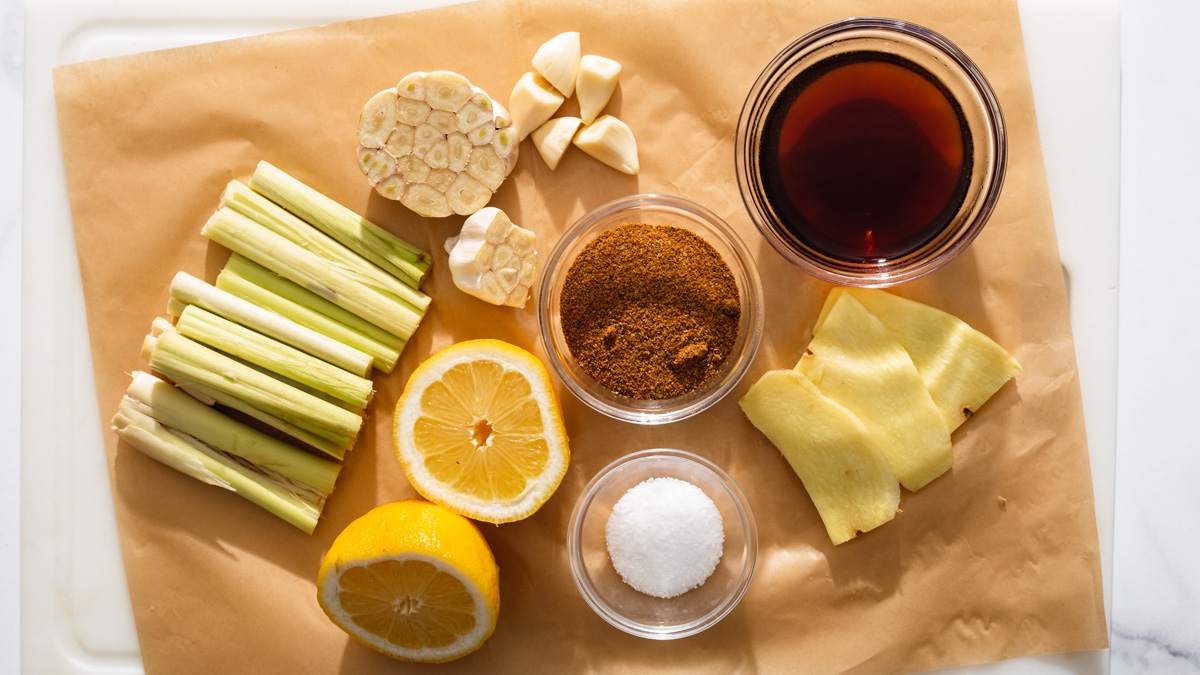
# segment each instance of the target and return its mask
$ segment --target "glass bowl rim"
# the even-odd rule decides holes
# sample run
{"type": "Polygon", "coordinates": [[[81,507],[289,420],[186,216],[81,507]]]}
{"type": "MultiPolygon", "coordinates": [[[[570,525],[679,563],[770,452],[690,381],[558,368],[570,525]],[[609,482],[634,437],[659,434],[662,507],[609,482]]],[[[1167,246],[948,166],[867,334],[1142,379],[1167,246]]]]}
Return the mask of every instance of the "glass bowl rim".
{"type": "MultiPolygon", "coordinates": [[[[590,210],[574,222],[558,239],[542,270],[537,299],[538,327],[541,344],[554,374],[575,397],[589,407],[609,417],[623,421],[647,425],[671,423],[694,416],[718,403],[737,385],[748,370],[760,344],[764,322],[764,295],[757,263],[747,244],[729,224],[706,207],[682,197],[657,193],[643,193],[616,198],[590,210]],[[559,349],[550,323],[549,300],[552,288],[567,272],[565,257],[568,250],[592,227],[614,215],[644,207],[673,209],[686,213],[705,227],[715,231],[732,252],[734,261],[725,261],[736,276],[735,264],[747,280],[746,296],[741,300],[751,316],[744,322],[748,333],[741,353],[728,356],[737,360],[722,380],[701,396],[685,406],[653,411],[630,410],[595,396],[576,382],[564,360],[573,358],[565,344],[559,349]]],[[[666,404],[676,399],[661,399],[652,403],[666,404]]]]}
{"type": "Polygon", "coordinates": [[[727,472],[707,458],[685,450],[669,448],[649,448],[624,455],[611,462],[595,474],[584,487],[574,505],[568,523],[568,537],[567,552],[572,579],[580,595],[591,609],[609,624],[629,634],[649,639],[666,640],[682,638],[697,634],[717,624],[738,605],[748,589],[756,569],[759,543],[756,521],[748,500],[738,484],[727,472]],[[629,465],[663,458],[693,464],[712,473],[731,496],[739,514],[746,541],[745,547],[746,559],[735,586],[716,608],[699,618],[669,629],[652,626],[625,618],[601,599],[584,572],[582,560],[582,536],[583,514],[592,503],[600,487],[619,469],[629,465]]]}
{"type": "Polygon", "coordinates": [[[1007,163],[1007,131],[1002,109],[992,86],[973,60],[954,43],[936,31],[915,23],[886,17],[862,16],[838,20],[819,27],[794,40],[776,53],[760,73],[747,95],[740,113],[735,136],[735,170],[740,196],[757,230],[784,259],[822,281],[856,287],[879,288],[902,284],[930,273],[953,260],[975,240],[991,217],[1003,188],[1007,163]],[[750,195],[757,190],[750,183],[745,165],[750,148],[748,122],[754,111],[765,104],[764,92],[780,77],[797,54],[820,41],[838,34],[861,30],[879,30],[914,38],[947,58],[962,71],[965,80],[982,102],[981,109],[994,152],[981,203],[975,216],[960,226],[955,238],[946,245],[896,268],[858,274],[831,269],[788,246],[767,223],[768,218],[756,205],[750,195]]]}

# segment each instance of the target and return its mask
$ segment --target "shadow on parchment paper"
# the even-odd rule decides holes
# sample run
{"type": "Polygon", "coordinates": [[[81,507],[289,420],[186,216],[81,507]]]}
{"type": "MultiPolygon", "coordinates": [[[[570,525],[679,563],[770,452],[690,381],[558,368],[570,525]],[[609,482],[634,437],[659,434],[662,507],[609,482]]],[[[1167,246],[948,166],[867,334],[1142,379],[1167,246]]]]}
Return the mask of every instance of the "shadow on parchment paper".
{"type": "Polygon", "coordinates": [[[747,243],[757,264],[764,291],[764,329],[756,366],[746,377],[752,382],[757,379],[756,375],[771,369],[790,368],[798,362],[811,337],[811,330],[832,285],[815,278],[787,260],[771,246],[769,242],[755,231],[747,243]]]}
{"type": "MultiPolygon", "coordinates": [[[[445,255],[442,245],[446,237],[457,235],[461,222],[461,217],[453,216],[446,218],[427,218],[417,215],[399,202],[384,197],[370,187],[363,176],[363,189],[369,191],[366,207],[363,216],[368,220],[421,250],[428,252],[432,255],[435,267],[445,255]]],[[[430,290],[422,286],[422,291],[428,294],[430,290]]]]}
{"type": "Polygon", "coordinates": [[[179,523],[187,523],[188,540],[203,544],[234,561],[237,557],[236,552],[247,551],[298,577],[311,578],[315,575],[310,556],[296,555],[296,551],[308,548],[316,550],[309,535],[291,526],[278,527],[280,520],[274,515],[232,492],[194,480],[148,457],[123,441],[118,441],[113,470],[114,492],[130,511],[135,513],[140,527],[167,532],[179,532],[179,523]],[[218,496],[227,500],[221,511],[239,519],[243,527],[231,527],[228,518],[213,518],[210,500],[214,492],[228,492],[218,496]],[[277,538],[270,544],[252,534],[274,527],[286,533],[291,545],[279,546],[277,538]],[[250,521],[262,519],[262,524],[245,525],[250,521]],[[145,489],[149,485],[156,486],[154,490],[145,489]]]}
{"type": "Polygon", "coordinates": [[[208,239],[205,253],[204,270],[202,281],[215,285],[217,277],[233,253],[228,249],[208,239]]]}

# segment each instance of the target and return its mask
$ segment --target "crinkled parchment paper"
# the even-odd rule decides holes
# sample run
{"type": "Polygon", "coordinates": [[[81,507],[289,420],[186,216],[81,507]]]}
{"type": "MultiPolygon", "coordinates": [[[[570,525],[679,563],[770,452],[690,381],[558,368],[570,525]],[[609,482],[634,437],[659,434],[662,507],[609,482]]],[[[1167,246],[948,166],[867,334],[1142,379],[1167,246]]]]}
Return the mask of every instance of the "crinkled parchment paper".
{"type": "Polygon", "coordinates": [[[54,71],[60,128],[102,418],[110,419],[139,360],[142,337],[165,308],[169,281],[178,269],[212,280],[228,254],[198,234],[227,180],[247,177],[264,158],[436,255],[432,310],[391,376],[378,376],[372,416],[314,536],[309,537],[241,498],[183,476],[105,435],[121,543],[142,652],[148,673],[511,672],[901,672],[1106,645],[1098,542],[1073,344],[1016,6],[1012,1],[825,2],[704,0],[650,2],[488,2],[66,66],[54,71]],[[613,57],[626,66],[609,111],[627,121],[638,137],[642,171],[636,178],[617,173],[572,148],[552,173],[526,142],[516,171],[492,202],[539,235],[543,256],[568,224],[609,199],[640,192],[665,192],[698,201],[732,223],[756,254],[766,291],[766,334],[750,373],[726,400],[696,418],[656,428],[619,423],[593,412],[560,388],[574,459],[560,490],[536,515],[519,523],[481,526],[501,566],[501,610],[497,631],[480,652],[434,668],[394,662],[356,644],[327,620],[316,604],[314,578],[324,551],[343,526],[375,505],[414,495],[392,453],[391,411],[409,373],[433,351],[458,341],[486,336],[507,340],[540,354],[533,305],[520,312],[486,305],[453,289],[441,247],[463,219],[424,220],[373,193],[355,165],[355,125],[362,103],[412,70],[454,69],[503,101],[541,42],[564,30],[581,30],[584,51],[613,57]],[[735,400],[765,371],[795,364],[828,288],[782,260],[753,229],[737,193],[733,165],[734,128],[743,100],[760,69],[781,47],[820,24],[863,13],[893,16],[929,26],[954,40],[978,63],[996,89],[1008,123],[1011,160],[1000,205],[978,241],[949,266],[897,291],[965,318],[1014,353],[1025,370],[954,434],[955,468],[917,494],[904,493],[898,518],[861,539],[833,548],[800,482],[779,454],[743,417],[735,400]],[[585,483],[598,469],[627,452],[650,447],[677,447],[702,454],[725,468],[746,491],[758,521],[761,545],[756,575],[741,605],[712,630],[684,640],[654,643],[620,633],[591,612],[571,584],[565,549],[567,515],[585,483]]]}

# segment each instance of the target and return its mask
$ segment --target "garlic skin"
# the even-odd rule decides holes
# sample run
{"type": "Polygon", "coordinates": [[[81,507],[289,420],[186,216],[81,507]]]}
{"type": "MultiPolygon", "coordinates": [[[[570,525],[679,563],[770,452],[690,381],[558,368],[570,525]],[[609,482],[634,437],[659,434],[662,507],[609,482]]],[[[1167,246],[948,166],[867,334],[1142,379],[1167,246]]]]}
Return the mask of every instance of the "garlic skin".
{"type": "Polygon", "coordinates": [[[458,236],[446,240],[445,249],[449,254],[449,265],[455,286],[464,292],[492,304],[524,308],[529,296],[530,290],[537,277],[537,254],[534,249],[536,241],[534,232],[514,225],[504,212],[494,206],[481,209],[466,219],[458,236]]]}

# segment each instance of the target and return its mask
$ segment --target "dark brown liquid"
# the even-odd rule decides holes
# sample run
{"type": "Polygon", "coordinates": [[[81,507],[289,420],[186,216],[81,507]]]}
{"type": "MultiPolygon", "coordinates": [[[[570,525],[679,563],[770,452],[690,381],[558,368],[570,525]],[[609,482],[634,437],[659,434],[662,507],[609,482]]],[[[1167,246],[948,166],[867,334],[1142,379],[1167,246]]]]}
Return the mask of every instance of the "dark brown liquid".
{"type": "Polygon", "coordinates": [[[859,52],[835,56],[813,66],[790,84],[768,114],[759,161],[767,196],[791,236],[831,257],[856,263],[902,257],[933,239],[945,228],[963,202],[971,172],[971,139],[959,105],[929,73],[905,59],[873,52],[859,52]]]}

